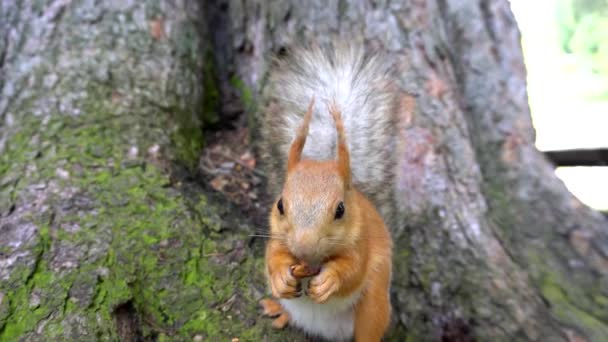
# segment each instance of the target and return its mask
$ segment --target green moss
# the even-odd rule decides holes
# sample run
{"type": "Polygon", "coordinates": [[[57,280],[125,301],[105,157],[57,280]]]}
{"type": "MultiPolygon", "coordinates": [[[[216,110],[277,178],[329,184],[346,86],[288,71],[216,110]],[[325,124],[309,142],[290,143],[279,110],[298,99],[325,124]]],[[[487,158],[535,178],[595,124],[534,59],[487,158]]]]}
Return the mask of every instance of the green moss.
{"type": "Polygon", "coordinates": [[[9,292],[7,295],[10,300],[10,314],[6,321],[3,329],[0,333],[0,341],[13,341],[17,339],[26,332],[31,330],[37,323],[49,315],[55,307],[62,305],[66,300],[69,283],[48,270],[48,266],[43,260],[36,268],[30,278],[26,281],[24,286],[9,292]],[[37,291],[36,296],[40,299],[40,304],[33,304],[33,291],[37,291]]]}
{"type": "Polygon", "coordinates": [[[563,286],[566,282],[561,281],[557,272],[548,269],[544,271],[540,287],[541,292],[546,299],[551,302],[552,311],[556,318],[564,322],[573,322],[579,327],[593,340],[601,340],[604,336],[608,336],[608,328],[602,320],[586,311],[582,310],[577,307],[577,299],[573,300],[570,295],[563,286]]]}
{"type": "Polygon", "coordinates": [[[239,91],[241,101],[244,106],[247,116],[249,131],[249,139],[253,141],[257,140],[260,129],[259,115],[256,114],[258,104],[256,102],[254,98],[254,93],[246,84],[243,80],[239,78],[235,75],[229,80],[232,86],[239,91]]]}
{"type": "MultiPolygon", "coordinates": [[[[172,180],[163,170],[141,158],[128,165],[123,163],[134,135],[140,152],[163,140],[161,136],[154,136],[162,127],[150,126],[142,135],[130,116],[114,116],[111,105],[93,102],[86,106],[89,117],[65,117],[57,115],[42,129],[41,121],[31,120],[10,144],[1,160],[33,164],[40,170],[39,179],[56,178],[55,173],[59,166],[69,172],[71,178],[59,181],[61,186],[77,188],[95,208],[94,213],[89,210],[69,212],[54,218],[52,239],[49,224],[51,217],[43,216],[34,219],[41,228],[34,253],[40,256],[36,268],[13,272],[10,283],[0,285],[8,311],[0,328],[0,341],[13,341],[36,330],[40,322],[47,320],[42,334],[51,340],[69,339],[72,332],[64,330],[61,322],[71,314],[86,318],[85,326],[101,339],[117,340],[113,312],[118,305],[132,301],[142,324],[141,331],[144,337],[165,336],[170,339],[187,340],[197,333],[214,340],[222,340],[233,334],[243,336],[250,340],[260,340],[269,325],[254,326],[243,323],[245,317],[256,317],[258,303],[247,295],[251,286],[249,275],[253,272],[263,277],[255,260],[247,257],[236,271],[227,271],[227,254],[232,252],[232,242],[246,239],[246,233],[235,233],[238,225],[226,227],[217,211],[204,196],[171,186],[172,180]],[[52,247],[62,242],[83,250],[106,243],[102,257],[83,259],[77,268],[61,272],[51,270],[52,247]],[[93,274],[92,282],[83,284],[92,287],[88,306],[78,305],[70,296],[70,291],[77,280],[93,274]],[[43,141],[57,141],[52,149],[35,157],[28,138],[41,131],[43,141]],[[30,307],[32,291],[40,290],[40,304],[30,307]],[[58,229],[63,223],[79,227],[74,233],[58,229]],[[232,231],[232,240],[227,244],[221,241],[227,237],[217,232],[232,231]],[[237,312],[225,305],[235,295],[237,312]],[[226,261],[214,261],[214,255],[226,261]]],[[[188,150],[192,158],[198,150],[192,145],[184,149],[182,144],[169,144],[165,153],[188,150]]],[[[2,163],[2,179],[15,167],[2,163]]],[[[98,98],[108,98],[103,90],[89,89],[90,94],[100,94],[98,98]]],[[[16,187],[17,191],[35,180],[29,179],[16,187]]],[[[193,132],[199,142],[202,135],[193,132]]],[[[56,198],[49,199],[49,205],[53,205],[56,198]]],[[[149,115],[166,115],[160,112],[149,115]]]]}
{"type": "Polygon", "coordinates": [[[233,76],[230,80],[231,85],[238,90],[240,94],[240,98],[242,102],[245,106],[245,109],[249,112],[255,111],[255,103],[251,89],[246,85],[244,81],[236,76],[233,76]]]}
{"type": "MultiPolygon", "coordinates": [[[[552,258],[542,255],[535,249],[524,248],[519,252],[510,253],[520,265],[526,265],[532,279],[541,291],[542,295],[551,303],[550,310],[556,318],[566,324],[575,325],[589,336],[605,336],[608,332],[608,326],[601,321],[606,314],[602,307],[593,303],[592,287],[586,288],[573,286],[567,271],[558,263],[551,264],[552,258]]],[[[521,241],[522,237],[511,227],[517,227],[534,222],[533,218],[522,216],[522,213],[530,213],[530,208],[522,206],[522,202],[509,197],[509,181],[500,177],[493,177],[484,185],[484,192],[489,202],[492,221],[497,225],[501,240],[508,244],[512,250],[516,246],[525,246],[529,241],[521,241]]],[[[530,227],[534,234],[541,234],[545,231],[549,234],[555,234],[542,227],[530,227]]],[[[504,174],[504,171],[497,171],[492,174],[504,174]]],[[[550,235],[541,238],[553,239],[550,235]]],[[[560,243],[558,238],[554,243],[560,243]]],[[[556,244],[553,248],[559,248],[556,244]]],[[[563,248],[569,248],[565,244],[563,248]]]]}
{"type": "Polygon", "coordinates": [[[608,308],[608,297],[601,295],[596,295],[593,297],[595,302],[599,304],[600,306],[608,308]]]}
{"type": "Polygon", "coordinates": [[[175,146],[175,156],[177,160],[192,170],[197,164],[199,155],[203,145],[202,124],[195,114],[185,113],[181,113],[177,115],[178,129],[172,135],[172,139],[175,146]]]}
{"type": "Polygon", "coordinates": [[[43,293],[36,296],[41,297],[39,304],[36,304],[32,298],[32,291],[47,291],[53,295],[52,301],[61,301],[65,296],[67,289],[67,284],[56,277],[54,273],[48,271],[47,261],[42,258],[44,254],[49,248],[49,231],[47,226],[42,226],[39,231],[38,242],[35,247],[31,252],[36,255],[36,263],[32,269],[27,268],[20,271],[13,272],[10,282],[15,285],[8,288],[4,288],[6,299],[9,303],[8,313],[0,330],[0,341],[15,339],[20,336],[40,320],[45,317],[50,313],[49,307],[44,301],[43,293]]]}

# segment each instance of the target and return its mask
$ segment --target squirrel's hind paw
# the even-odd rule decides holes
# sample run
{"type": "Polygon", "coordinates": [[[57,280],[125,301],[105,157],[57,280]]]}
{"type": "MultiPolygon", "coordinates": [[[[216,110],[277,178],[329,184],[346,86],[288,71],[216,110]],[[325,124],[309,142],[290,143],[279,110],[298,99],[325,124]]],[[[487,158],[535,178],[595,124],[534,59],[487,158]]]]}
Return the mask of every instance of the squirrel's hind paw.
{"type": "Polygon", "coordinates": [[[267,298],[260,300],[260,302],[259,302],[263,309],[263,314],[264,316],[273,317],[279,316],[283,311],[281,304],[277,301],[269,298],[267,298]]]}
{"type": "Polygon", "coordinates": [[[284,310],[279,302],[273,299],[265,298],[259,302],[263,309],[263,315],[270,317],[278,317],[272,321],[272,327],[276,329],[282,329],[289,323],[290,317],[288,313],[284,310]]]}
{"type": "Polygon", "coordinates": [[[272,322],[272,327],[276,329],[283,329],[288,323],[290,319],[290,317],[289,315],[285,310],[281,315],[272,322]]]}

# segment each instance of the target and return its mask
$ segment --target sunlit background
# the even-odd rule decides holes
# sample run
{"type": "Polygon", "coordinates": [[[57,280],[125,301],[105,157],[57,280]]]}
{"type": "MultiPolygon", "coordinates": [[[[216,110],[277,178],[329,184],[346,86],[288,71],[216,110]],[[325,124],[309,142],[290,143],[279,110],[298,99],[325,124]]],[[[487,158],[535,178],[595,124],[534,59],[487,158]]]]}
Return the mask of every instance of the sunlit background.
{"type": "MultiPolygon", "coordinates": [[[[533,120],[537,135],[536,146],[543,151],[583,148],[608,148],[608,0],[511,0],[511,6],[521,31],[524,56],[528,74],[528,91],[533,120]]],[[[571,192],[588,205],[597,209],[608,210],[608,167],[561,167],[556,170],[557,176],[562,179],[571,192]]]]}

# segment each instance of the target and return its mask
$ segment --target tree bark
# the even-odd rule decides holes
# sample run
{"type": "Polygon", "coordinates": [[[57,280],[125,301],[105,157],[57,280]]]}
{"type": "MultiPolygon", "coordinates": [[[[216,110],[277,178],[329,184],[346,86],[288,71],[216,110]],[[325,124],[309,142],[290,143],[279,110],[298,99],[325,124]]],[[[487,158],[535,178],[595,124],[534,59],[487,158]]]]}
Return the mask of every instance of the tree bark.
{"type": "Polygon", "coordinates": [[[387,340],[605,340],[608,336],[608,226],[605,219],[573,198],[553,174],[552,167],[536,149],[525,90],[525,74],[517,27],[506,1],[410,1],[401,3],[380,1],[204,1],[102,2],[50,0],[35,3],[3,1],[0,15],[0,340],[224,340],[239,336],[241,341],[304,340],[299,331],[274,332],[255,308],[265,289],[262,267],[262,240],[248,241],[253,226],[221,198],[206,192],[191,176],[202,141],[201,124],[218,119],[214,113],[221,111],[220,121],[244,109],[250,113],[254,140],[264,138],[257,134],[255,110],[262,110],[266,76],[271,55],[308,40],[326,42],[337,37],[359,41],[388,54],[398,67],[403,105],[397,138],[395,202],[384,215],[395,219],[391,227],[395,241],[393,295],[394,321],[387,340]],[[238,97],[242,108],[231,107],[238,97]]]}
{"type": "Polygon", "coordinates": [[[249,228],[224,201],[210,198],[193,179],[181,176],[196,165],[202,142],[201,124],[206,120],[204,104],[215,105],[202,89],[207,84],[205,56],[208,50],[205,13],[200,3],[185,1],[126,1],[100,2],[51,0],[47,1],[1,1],[0,17],[0,341],[197,340],[226,340],[240,335],[244,340],[262,340],[269,327],[256,324],[256,306],[264,288],[261,259],[255,258],[246,243],[249,228]]]}
{"type": "MultiPolygon", "coordinates": [[[[287,1],[271,4],[262,1],[226,2],[224,37],[231,37],[222,46],[232,52],[230,61],[237,66],[235,71],[255,93],[264,94],[269,55],[282,53],[285,49],[308,41],[327,42],[335,38],[361,42],[392,57],[398,71],[397,78],[403,90],[396,155],[396,180],[393,185],[396,212],[386,209],[383,215],[393,221],[392,230],[396,242],[393,292],[396,321],[390,338],[508,340],[603,340],[608,338],[608,225],[605,219],[576,200],[555,176],[552,167],[534,145],[534,134],[526,96],[525,73],[518,29],[507,1],[475,1],[455,2],[438,0],[405,2],[287,1]]],[[[280,150],[267,165],[267,172],[276,180],[269,187],[276,192],[283,172],[284,153],[280,150]]],[[[273,137],[253,135],[258,138],[272,141],[273,137]]],[[[370,197],[383,191],[370,191],[370,197]]]]}

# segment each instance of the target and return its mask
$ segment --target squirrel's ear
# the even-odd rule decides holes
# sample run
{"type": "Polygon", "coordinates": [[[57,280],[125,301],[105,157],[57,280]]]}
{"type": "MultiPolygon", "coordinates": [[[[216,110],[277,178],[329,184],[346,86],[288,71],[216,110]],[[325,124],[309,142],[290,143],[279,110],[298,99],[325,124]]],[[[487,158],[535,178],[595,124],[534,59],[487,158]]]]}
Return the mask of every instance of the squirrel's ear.
{"type": "Polygon", "coordinates": [[[312,116],[314,104],[315,100],[313,96],[309,105],[307,112],[305,113],[303,121],[297,131],[295,138],[290,147],[288,155],[287,168],[287,172],[289,172],[297,165],[301,158],[301,155],[308,133],[309,124],[312,116]]]}
{"type": "Polygon", "coordinates": [[[346,188],[349,188],[351,184],[351,179],[350,160],[348,148],[346,141],[343,121],[341,117],[341,114],[334,102],[329,105],[329,110],[335,122],[338,142],[337,147],[337,163],[339,172],[343,179],[345,184],[346,188]]]}

